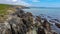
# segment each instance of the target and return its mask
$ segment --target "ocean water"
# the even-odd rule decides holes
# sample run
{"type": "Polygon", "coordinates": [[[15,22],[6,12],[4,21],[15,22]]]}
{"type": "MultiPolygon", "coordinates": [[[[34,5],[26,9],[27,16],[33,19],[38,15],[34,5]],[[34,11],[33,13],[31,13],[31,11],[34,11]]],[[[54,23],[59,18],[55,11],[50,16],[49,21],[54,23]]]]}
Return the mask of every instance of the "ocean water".
{"type": "Polygon", "coordinates": [[[49,23],[51,19],[52,22],[52,18],[53,19],[57,19],[57,21],[54,20],[53,22],[59,23],[60,25],[60,8],[32,8],[28,9],[22,9],[26,12],[31,12],[33,15],[38,16],[36,15],[41,16],[42,16],[42,17],[47,19],[49,23]]]}
{"type": "Polygon", "coordinates": [[[54,18],[59,18],[60,20],[60,8],[31,8],[29,9],[24,9],[24,11],[30,12],[34,14],[32,15],[38,15],[42,14],[53,17],[54,18]]]}

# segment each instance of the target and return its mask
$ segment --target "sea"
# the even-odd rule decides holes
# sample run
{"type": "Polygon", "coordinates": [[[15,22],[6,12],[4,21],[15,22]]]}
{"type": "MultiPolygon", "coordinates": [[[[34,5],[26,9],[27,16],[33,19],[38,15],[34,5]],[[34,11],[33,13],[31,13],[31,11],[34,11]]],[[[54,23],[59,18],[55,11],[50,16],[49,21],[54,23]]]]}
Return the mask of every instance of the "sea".
{"type": "MultiPolygon", "coordinates": [[[[58,19],[60,21],[60,8],[31,8],[27,9],[22,9],[27,12],[31,12],[32,14],[36,16],[39,15],[43,15],[49,17],[46,19],[50,20],[48,19],[52,20],[50,19],[58,19]]],[[[55,24],[53,24],[52,29],[60,34],[60,29],[58,28],[57,27],[55,24]]],[[[58,22],[56,23],[60,23],[60,22],[58,22]]]]}
{"type": "Polygon", "coordinates": [[[30,8],[28,9],[24,9],[24,11],[29,12],[30,12],[34,15],[41,15],[41,14],[53,17],[54,18],[59,18],[60,20],[60,8],[30,8]]]}

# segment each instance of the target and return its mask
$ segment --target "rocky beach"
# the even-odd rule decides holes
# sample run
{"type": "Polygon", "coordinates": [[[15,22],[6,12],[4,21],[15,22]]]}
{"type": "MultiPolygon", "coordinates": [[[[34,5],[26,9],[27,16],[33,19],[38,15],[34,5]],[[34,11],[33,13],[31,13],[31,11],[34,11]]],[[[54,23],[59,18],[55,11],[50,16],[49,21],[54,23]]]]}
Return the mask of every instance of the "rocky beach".
{"type": "MultiPolygon", "coordinates": [[[[14,6],[14,7],[10,8],[7,11],[8,13],[7,15],[5,15],[6,19],[5,18],[2,18],[0,19],[0,34],[60,34],[60,33],[59,33],[60,31],[59,32],[53,29],[54,25],[56,26],[57,28],[60,28],[60,24],[58,23],[59,21],[58,19],[51,19],[51,20],[49,20],[43,16],[44,18],[43,19],[41,15],[38,16],[35,16],[31,12],[26,12],[19,7],[14,6]],[[57,21],[57,23],[55,21],[57,21]]],[[[0,17],[3,17],[3,15],[0,15],[0,17]]],[[[50,16],[47,16],[47,17],[51,18],[50,16]]],[[[60,30],[60,29],[59,30],[60,30]]]]}

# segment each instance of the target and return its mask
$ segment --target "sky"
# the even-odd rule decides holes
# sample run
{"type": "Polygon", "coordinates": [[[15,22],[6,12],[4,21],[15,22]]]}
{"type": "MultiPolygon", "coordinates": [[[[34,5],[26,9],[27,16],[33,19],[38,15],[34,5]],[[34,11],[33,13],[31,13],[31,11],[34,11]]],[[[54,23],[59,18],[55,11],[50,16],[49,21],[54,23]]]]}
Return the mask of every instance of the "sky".
{"type": "Polygon", "coordinates": [[[14,4],[27,6],[36,7],[60,7],[60,0],[0,0],[0,3],[7,4],[14,4]]]}

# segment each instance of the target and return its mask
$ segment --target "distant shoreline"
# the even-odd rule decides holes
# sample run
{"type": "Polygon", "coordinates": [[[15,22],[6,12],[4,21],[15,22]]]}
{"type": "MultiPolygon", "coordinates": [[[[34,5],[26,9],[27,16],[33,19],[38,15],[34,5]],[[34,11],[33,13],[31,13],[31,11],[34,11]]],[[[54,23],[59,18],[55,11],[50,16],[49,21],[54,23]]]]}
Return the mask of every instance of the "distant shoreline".
{"type": "Polygon", "coordinates": [[[60,7],[28,7],[31,8],[41,8],[52,9],[60,9],[60,7]]]}

